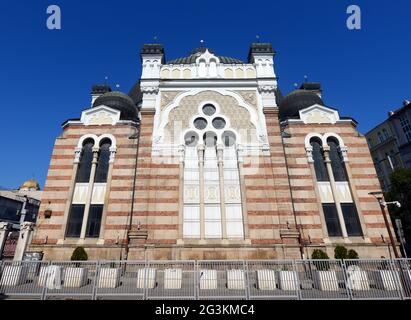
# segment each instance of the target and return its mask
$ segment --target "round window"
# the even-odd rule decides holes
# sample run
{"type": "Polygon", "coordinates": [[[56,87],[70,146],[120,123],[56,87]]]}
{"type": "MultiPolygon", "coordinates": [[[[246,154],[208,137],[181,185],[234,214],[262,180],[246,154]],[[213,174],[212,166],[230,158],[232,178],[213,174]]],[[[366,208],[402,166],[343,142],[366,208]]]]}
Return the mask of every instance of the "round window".
{"type": "Polygon", "coordinates": [[[219,129],[223,129],[225,127],[226,123],[224,119],[220,117],[217,117],[213,119],[212,123],[214,128],[219,129]]]}
{"type": "Polygon", "coordinates": [[[217,141],[217,137],[215,133],[213,132],[206,132],[203,137],[204,143],[207,147],[212,147],[216,145],[217,141]]]}
{"type": "Polygon", "coordinates": [[[222,138],[223,142],[226,147],[230,147],[234,145],[236,141],[236,138],[234,133],[230,131],[225,131],[222,136],[222,138]]]}
{"type": "Polygon", "coordinates": [[[211,104],[207,104],[203,106],[202,110],[204,114],[208,116],[212,116],[216,111],[216,108],[211,104]]]}
{"type": "Polygon", "coordinates": [[[203,118],[198,118],[194,120],[194,124],[195,128],[199,129],[200,130],[205,129],[207,126],[207,120],[203,118]]]}
{"type": "Polygon", "coordinates": [[[186,133],[184,137],[185,145],[191,147],[193,147],[197,145],[199,138],[197,133],[191,131],[191,132],[186,133]]]}

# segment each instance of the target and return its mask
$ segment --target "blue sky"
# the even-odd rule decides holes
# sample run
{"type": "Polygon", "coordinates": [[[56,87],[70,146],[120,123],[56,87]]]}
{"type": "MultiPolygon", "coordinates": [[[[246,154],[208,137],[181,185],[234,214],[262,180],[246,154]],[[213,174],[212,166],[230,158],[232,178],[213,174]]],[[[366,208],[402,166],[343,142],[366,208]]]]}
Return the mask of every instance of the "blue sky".
{"type": "Polygon", "coordinates": [[[104,82],[104,77],[108,76],[110,85],[120,84],[120,90],[127,92],[140,75],[139,50],[144,43],[152,42],[154,35],[165,47],[167,60],[186,55],[202,40],[218,54],[246,59],[250,43],[254,41],[258,33],[262,42],[271,42],[276,50],[275,67],[282,93],[291,92],[294,83],[303,81],[305,74],[312,81],[322,82],[324,100],[329,105],[339,108],[341,114],[354,117],[359,123],[359,130],[364,133],[386,117],[387,112],[400,106],[403,99],[411,99],[410,55],[411,49],[409,18],[411,11],[411,4],[408,0],[385,1],[331,1],[327,0],[293,1],[171,1],[127,1],[123,0],[93,1],[28,1],[4,1],[0,5],[0,83],[1,101],[0,134],[2,143],[0,161],[0,186],[14,188],[33,175],[43,187],[54,141],[61,131],[60,124],[66,119],[79,117],[81,110],[90,105],[90,85],[104,82]],[[358,4],[362,11],[362,30],[352,32],[346,28],[346,7],[351,4],[358,4]],[[60,5],[62,13],[62,29],[50,31],[46,27],[46,7],[52,4],[60,5]]]}

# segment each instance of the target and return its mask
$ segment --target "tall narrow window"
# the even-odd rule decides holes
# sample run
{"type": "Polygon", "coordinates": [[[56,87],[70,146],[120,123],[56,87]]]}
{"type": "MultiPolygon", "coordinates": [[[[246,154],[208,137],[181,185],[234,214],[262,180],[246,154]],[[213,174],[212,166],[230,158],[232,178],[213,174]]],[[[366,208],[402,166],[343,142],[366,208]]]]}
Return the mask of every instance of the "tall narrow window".
{"type": "Polygon", "coordinates": [[[340,181],[348,181],[343,160],[339,151],[338,146],[338,142],[331,138],[327,142],[330,148],[330,152],[329,155],[331,162],[332,169],[335,181],[337,182],[340,181]]]}
{"type": "Polygon", "coordinates": [[[312,139],[311,141],[311,145],[313,149],[312,152],[312,156],[314,161],[314,165],[317,181],[329,181],[329,179],[323,155],[321,142],[316,139],[312,139]]]}
{"type": "Polygon", "coordinates": [[[205,147],[204,154],[204,226],[205,238],[222,238],[221,218],[220,197],[219,174],[217,156],[216,150],[217,136],[214,132],[206,132],[203,137],[205,147]]]}
{"type": "Polygon", "coordinates": [[[82,152],[78,166],[76,178],[76,182],[79,183],[88,183],[90,179],[91,167],[92,167],[93,153],[92,149],[95,142],[91,139],[87,139],[83,144],[82,152]]]}
{"type": "Polygon", "coordinates": [[[327,142],[330,148],[330,152],[329,155],[335,183],[336,183],[337,195],[335,195],[339,200],[344,221],[348,236],[362,236],[362,231],[361,226],[356,207],[351,195],[350,187],[348,181],[348,177],[343,159],[339,150],[339,144],[337,139],[333,138],[329,138],[327,142]]]}
{"type": "Polygon", "coordinates": [[[354,203],[342,203],[341,205],[345,223],[347,231],[348,236],[362,236],[362,231],[356,207],[354,203]]]}
{"type": "Polygon", "coordinates": [[[96,170],[95,178],[95,182],[101,183],[102,182],[107,182],[107,178],[109,166],[110,154],[110,150],[111,143],[109,139],[103,141],[100,147],[99,157],[96,170]]]}
{"type": "Polygon", "coordinates": [[[97,204],[91,204],[90,207],[89,216],[87,225],[86,230],[86,237],[90,237],[94,238],[99,237],[101,222],[102,215],[103,209],[103,205],[97,204]]]}
{"type": "Polygon", "coordinates": [[[183,221],[183,236],[186,238],[200,238],[200,225],[199,186],[199,170],[197,146],[199,138],[198,134],[190,130],[184,137],[186,147],[185,151],[184,168],[184,198],[183,221]]]}
{"type": "Polygon", "coordinates": [[[337,211],[335,203],[323,203],[322,205],[325,218],[326,222],[327,229],[329,236],[342,236],[342,233],[337,211]]]}
{"type": "Polygon", "coordinates": [[[85,205],[83,204],[72,204],[70,210],[68,224],[67,222],[66,235],[68,237],[78,237],[80,236],[83,218],[85,205]]]}
{"type": "Polygon", "coordinates": [[[234,133],[230,131],[225,131],[222,136],[224,147],[224,180],[226,211],[226,224],[227,238],[232,239],[240,239],[244,238],[244,231],[243,216],[241,202],[240,177],[239,175],[237,154],[235,145],[236,137],[234,133]]]}
{"type": "MultiPolygon", "coordinates": [[[[70,208],[68,220],[66,228],[66,237],[78,237],[80,236],[84,213],[85,206],[86,202],[85,196],[87,192],[87,187],[83,187],[81,188],[76,186],[73,201],[70,208]],[[80,193],[76,191],[81,190],[80,193]]],[[[94,141],[91,139],[86,139],[83,144],[80,160],[78,166],[75,180],[76,184],[83,184],[89,183],[91,171],[93,156],[93,151],[94,141]]]]}
{"type": "Polygon", "coordinates": [[[410,142],[411,140],[411,127],[408,119],[406,115],[404,114],[405,115],[401,115],[399,118],[401,126],[406,137],[408,142],[410,142]]]}

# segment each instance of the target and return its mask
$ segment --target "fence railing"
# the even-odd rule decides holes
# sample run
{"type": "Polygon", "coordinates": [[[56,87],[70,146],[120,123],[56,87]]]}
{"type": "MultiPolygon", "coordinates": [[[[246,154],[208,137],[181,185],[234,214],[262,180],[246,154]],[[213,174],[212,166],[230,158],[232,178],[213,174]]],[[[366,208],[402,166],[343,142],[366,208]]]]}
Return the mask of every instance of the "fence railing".
{"type": "Polygon", "coordinates": [[[284,299],[305,300],[334,299],[343,300],[366,299],[411,299],[411,259],[380,259],[378,260],[238,260],[234,261],[220,260],[204,260],[194,261],[182,260],[168,261],[164,260],[152,261],[0,261],[0,299],[95,299],[189,299],[193,300],[214,299],[284,299]]]}

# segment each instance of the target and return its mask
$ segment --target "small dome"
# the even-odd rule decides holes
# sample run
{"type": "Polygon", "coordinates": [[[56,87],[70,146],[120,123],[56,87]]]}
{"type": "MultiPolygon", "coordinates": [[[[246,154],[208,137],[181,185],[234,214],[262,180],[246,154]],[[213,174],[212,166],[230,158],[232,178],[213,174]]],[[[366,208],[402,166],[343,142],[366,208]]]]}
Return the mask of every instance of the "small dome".
{"type": "Polygon", "coordinates": [[[279,105],[279,116],[280,120],[284,120],[287,118],[299,117],[299,111],[303,109],[307,108],[315,104],[324,105],[324,103],[320,96],[314,92],[309,90],[300,89],[292,92],[286,96],[282,99],[279,105]]]}
{"type": "Polygon", "coordinates": [[[38,182],[32,178],[32,179],[25,181],[19,188],[19,190],[30,190],[28,191],[36,190],[40,190],[40,187],[38,182]]]}
{"type": "Polygon", "coordinates": [[[114,91],[112,92],[108,92],[98,97],[93,103],[93,107],[98,107],[96,106],[104,105],[117,110],[121,111],[120,118],[122,120],[137,120],[138,116],[137,108],[134,103],[132,99],[127,95],[121,92],[114,91]]]}

